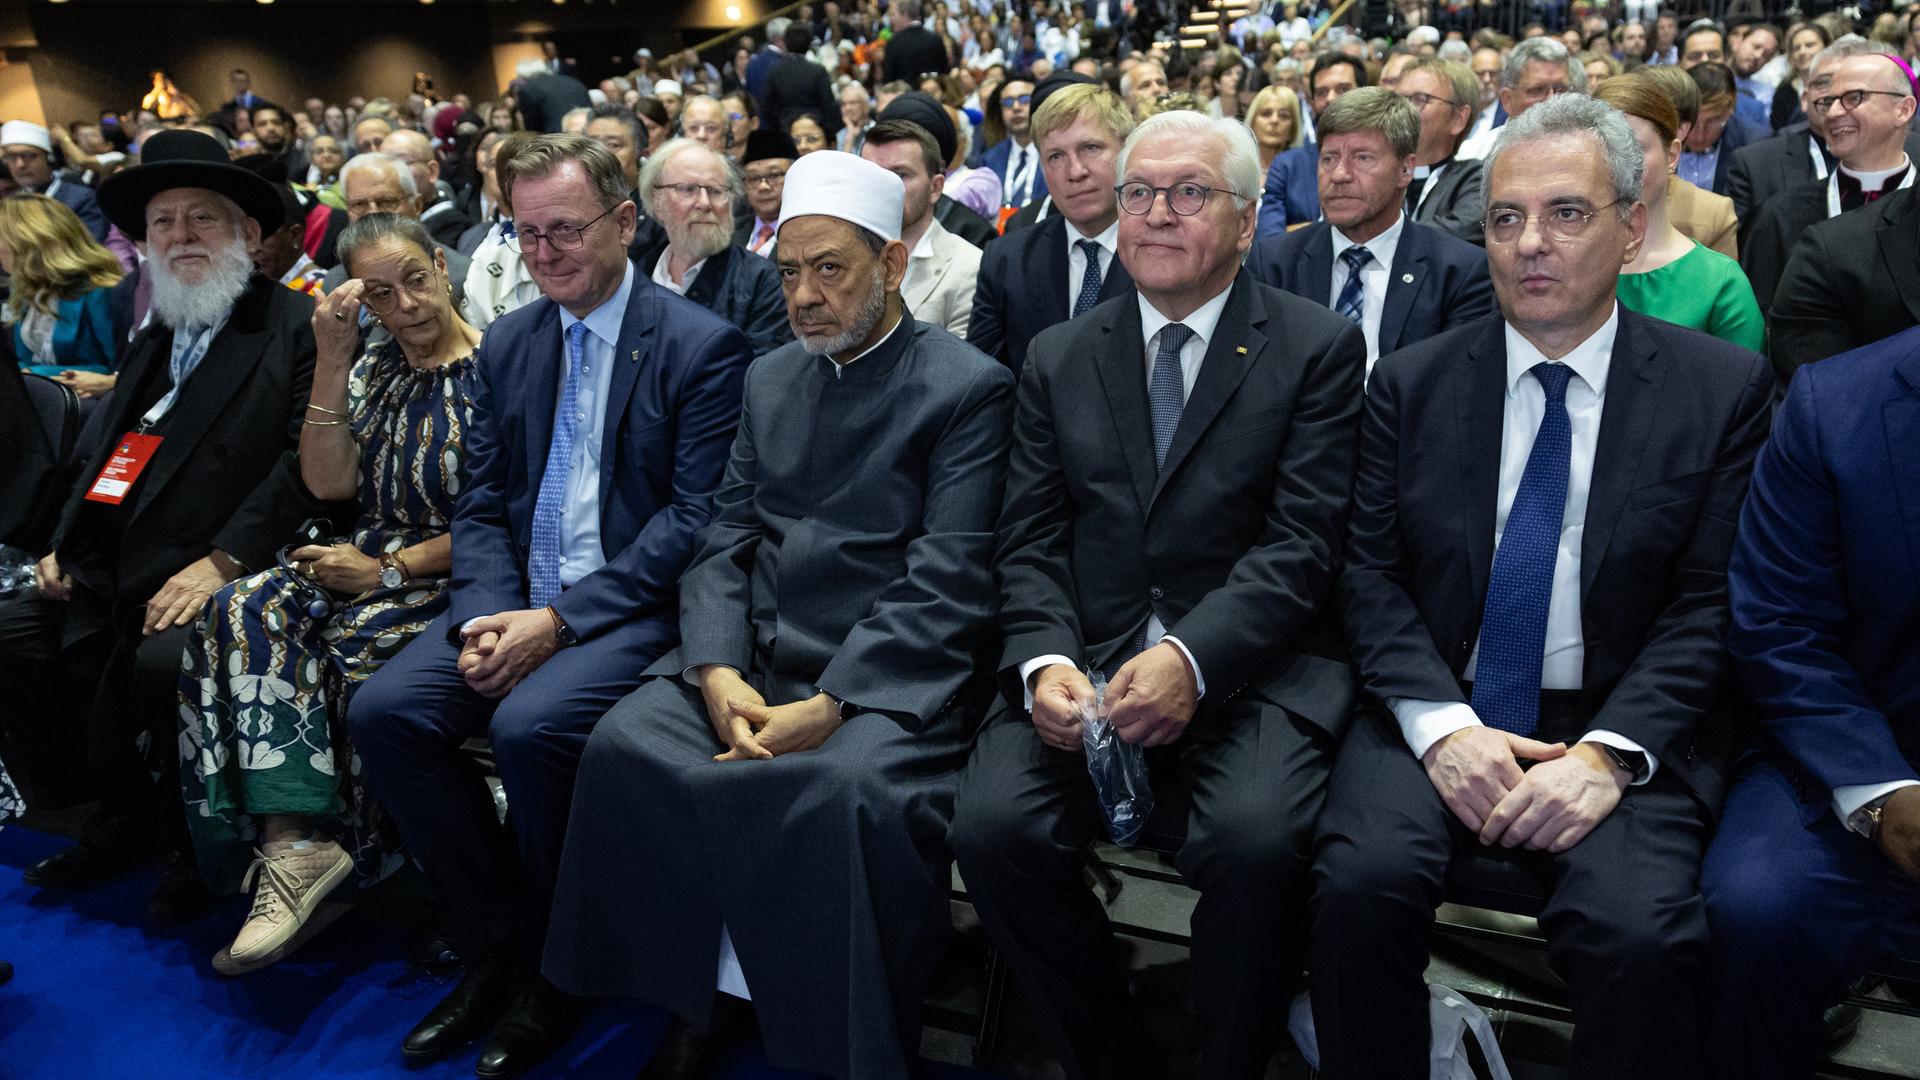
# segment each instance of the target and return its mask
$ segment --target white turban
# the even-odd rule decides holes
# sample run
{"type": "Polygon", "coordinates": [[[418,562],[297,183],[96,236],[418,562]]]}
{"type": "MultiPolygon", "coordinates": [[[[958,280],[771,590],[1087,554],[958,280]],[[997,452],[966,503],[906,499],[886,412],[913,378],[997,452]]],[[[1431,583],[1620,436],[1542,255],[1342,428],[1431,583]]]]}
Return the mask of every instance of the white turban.
{"type": "Polygon", "coordinates": [[[864,228],[886,240],[900,240],[903,224],[904,183],[897,175],[873,162],[852,154],[824,149],[799,157],[786,173],[778,226],[794,218],[817,215],[831,216],[864,228]]]}

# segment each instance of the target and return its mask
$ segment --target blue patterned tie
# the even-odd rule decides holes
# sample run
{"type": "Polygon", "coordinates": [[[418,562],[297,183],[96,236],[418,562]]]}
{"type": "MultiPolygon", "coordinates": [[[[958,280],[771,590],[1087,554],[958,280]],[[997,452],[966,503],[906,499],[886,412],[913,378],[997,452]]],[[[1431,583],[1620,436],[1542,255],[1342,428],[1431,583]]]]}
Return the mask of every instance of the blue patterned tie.
{"type": "Polygon", "coordinates": [[[571,460],[576,434],[579,389],[584,359],[584,340],[587,330],[584,322],[575,322],[567,331],[568,372],[557,411],[552,438],[534,512],[529,572],[531,608],[545,608],[561,593],[560,573],[562,560],[561,529],[571,469],[571,460]]]}
{"type": "Polygon", "coordinates": [[[1336,302],[1335,311],[1357,325],[1363,325],[1363,285],[1361,277],[1361,269],[1372,260],[1372,255],[1364,245],[1347,248],[1340,257],[1348,266],[1348,278],[1336,302]]]}
{"type": "Polygon", "coordinates": [[[1072,314],[1076,318],[1097,304],[1103,285],[1099,256],[1101,249],[1097,241],[1081,240],[1076,243],[1085,256],[1087,264],[1079,294],[1075,302],[1072,314]]]}
{"type": "Polygon", "coordinates": [[[1571,433],[1564,397],[1572,369],[1557,363],[1540,363],[1530,370],[1545,392],[1546,408],[1499,541],[1485,599],[1471,706],[1485,724],[1515,734],[1529,737],[1537,728],[1546,631],[1568,487],[1571,433]]]}
{"type": "Polygon", "coordinates": [[[1184,383],[1179,351],[1195,332],[1183,324],[1173,322],[1162,329],[1149,386],[1149,396],[1155,452],[1156,468],[1163,467],[1184,406],[1184,383]]]}

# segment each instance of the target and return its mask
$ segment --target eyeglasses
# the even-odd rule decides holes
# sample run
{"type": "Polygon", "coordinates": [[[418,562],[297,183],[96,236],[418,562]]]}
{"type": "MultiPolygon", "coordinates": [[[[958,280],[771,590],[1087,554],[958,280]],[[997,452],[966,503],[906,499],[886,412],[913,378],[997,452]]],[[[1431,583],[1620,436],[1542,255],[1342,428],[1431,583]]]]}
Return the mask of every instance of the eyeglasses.
{"type": "Polygon", "coordinates": [[[1826,95],[1812,100],[1811,105],[1817,114],[1826,115],[1837,102],[1846,113],[1852,113],[1866,100],[1867,95],[1881,95],[1899,98],[1909,96],[1896,92],[1859,89],[1855,89],[1836,95],[1826,95]]]}
{"type": "Polygon", "coordinates": [[[1611,208],[1626,200],[1618,199],[1592,210],[1582,210],[1577,205],[1565,204],[1552,207],[1541,215],[1527,215],[1516,209],[1497,209],[1489,213],[1483,221],[1486,238],[1491,243],[1504,245],[1516,242],[1523,234],[1528,222],[1539,222],[1544,233],[1555,240],[1565,242],[1577,240],[1586,232],[1593,218],[1602,211],[1611,208]]]}
{"type": "Polygon", "coordinates": [[[1017,106],[1026,106],[1031,104],[1032,97],[1031,93],[1015,96],[1004,96],[999,100],[1003,108],[1011,108],[1017,106]]]}
{"type": "Polygon", "coordinates": [[[1417,110],[1422,110],[1432,103],[1441,103],[1451,107],[1459,103],[1452,99],[1444,98],[1422,92],[1412,92],[1398,95],[1414,105],[1417,110]]]}
{"type": "Polygon", "coordinates": [[[393,196],[391,197],[349,200],[346,207],[351,215],[364,215],[372,213],[398,213],[410,200],[405,196],[393,196]]]}
{"type": "Polygon", "coordinates": [[[417,301],[424,301],[434,294],[435,270],[420,269],[407,276],[402,282],[400,290],[384,285],[371,286],[361,295],[362,302],[376,315],[382,316],[392,313],[398,305],[399,297],[402,290],[417,301]]]}
{"type": "Polygon", "coordinates": [[[692,203],[703,193],[714,203],[720,203],[728,198],[728,191],[725,187],[706,185],[690,182],[672,184],[658,183],[654,184],[654,190],[666,190],[683,202],[692,203]]]}
{"type": "Polygon", "coordinates": [[[514,235],[506,241],[516,252],[531,253],[543,240],[551,250],[574,250],[581,246],[587,230],[618,208],[618,204],[605,210],[593,219],[581,225],[561,224],[545,230],[536,230],[523,227],[517,228],[514,235]]]}
{"type": "Polygon", "coordinates": [[[1203,209],[1212,193],[1219,192],[1239,198],[1241,193],[1225,188],[1215,188],[1191,182],[1185,182],[1163,187],[1157,187],[1138,181],[1120,185],[1115,188],[1120,208],[1132,215],[1139,216],[1150,212],[1157,197],[1163,193],[1171,211],[1178,216],[1193,216],[1203,209]]]}
{"type": "Polygon", "coordinates": [[[730,112],[726,115],[729,122],[738,122],[747,118],[744,113],[736,112],[730,112]]]}
{"type": "Polygon", "coordinates": [[[783,169],[779,171],[754,174],[745,174],[744,181],[749,187],[762,186],[771,188],[783,183],[787,171],[783,169]]]}
{"type": "Polygon", "coordinates": [[[1541,85],[1526,88],[1521,90],[1522,97],[1530,103],[1539,103],[1551,97],[1566,94],[1572,92],[1572,87],[1564,82],[1555,84],[1541,85]]]}

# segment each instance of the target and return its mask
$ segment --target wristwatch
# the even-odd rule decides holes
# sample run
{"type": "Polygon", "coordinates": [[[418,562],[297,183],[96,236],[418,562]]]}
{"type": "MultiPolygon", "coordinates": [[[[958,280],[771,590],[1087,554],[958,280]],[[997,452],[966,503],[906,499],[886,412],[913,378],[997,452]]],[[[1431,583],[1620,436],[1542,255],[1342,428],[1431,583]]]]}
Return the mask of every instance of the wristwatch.
{"type": "Polygon", "coordinates": [[[382,587],[390,589],[400,588],[406,584],[409,577],[396,553],[388,552],[380,555],[380,583],[382,587]]]}
{"type": "Polygon", "coordinates": [[[555,643],[560,647],[570,647],[578,642],[577,634],[564,620],[553,606],[549,605],[546,609],[554,624],[555,643]]]}
{"type": "Polygon", "coordinates": [[[1847,822],[1847,828],[1870,841],[1875,840],[1881,824],[1885,804],[1892,797],[1890,793],[1876,799],[1854,812],[1847,822]]]}
{"type": "Polygon", "coordinates": [[[1596,742],[1602,751],[1622,770],[1629,774],[1631,783],[1643,779],[1648,770],[1646,755],[1639,752],[1623,750],[1609,744],[1596,742]]]}

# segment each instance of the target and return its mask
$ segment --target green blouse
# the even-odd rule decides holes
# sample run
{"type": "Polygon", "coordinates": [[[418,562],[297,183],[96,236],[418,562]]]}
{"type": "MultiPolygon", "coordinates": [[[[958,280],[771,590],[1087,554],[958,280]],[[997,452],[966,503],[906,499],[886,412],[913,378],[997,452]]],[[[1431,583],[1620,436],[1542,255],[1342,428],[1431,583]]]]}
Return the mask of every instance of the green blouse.
{"type": "Polygon", "coordinates": [[[1740,266],[1734,259],[1695,243],[1690,252],[1663,267],[1643,273],[1622,274],[1618,280],[1617,298],[1625,307],[1636,312],[1700,331],[1751,350],[1762,351],[1765,341],[1764,321],[1752,287],[1740,266]]]}

